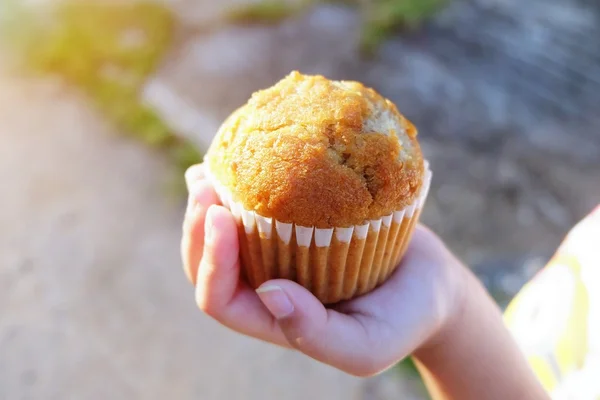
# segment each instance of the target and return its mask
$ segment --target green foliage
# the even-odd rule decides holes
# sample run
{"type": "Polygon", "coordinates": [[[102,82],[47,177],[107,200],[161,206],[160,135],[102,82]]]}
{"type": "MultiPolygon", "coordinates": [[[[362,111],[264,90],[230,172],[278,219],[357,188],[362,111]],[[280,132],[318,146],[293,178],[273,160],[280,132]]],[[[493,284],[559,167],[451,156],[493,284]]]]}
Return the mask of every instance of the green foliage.
{"type": "Polygon", "coordinates": [[[11,28],[10,38],[17,45],[25,65],[32,70],[46,74],[56,74],[85,91],[102,111],[124,131],[151,146],[163,149],[183,168],[199,161],[200,156],[193,146],[177,138],[156,114],[140,101],[140,91],[148,75],[153,72],[170,44],[175,20],[168,8],[155,3],[106,4],[98,0],[97,2],[71,2],[61,3],[53,10],[54,14],[43,19],[30,14],[25,19],[22,11],[19,19],[26,22],[27,30],[11,28]]]}
{"type": "Polygon", "coordinates": [[[366,8],[365,19],[361,41],[361,47],[365,52],[372,53],[386,39],[396,30],[400,28],[413,29],[417,27],[437,12],[446,4],[446,0],[372,0],[366,8]]]}
{"type": "Polygon", "coordinates": [[[49,26],[41,27],[37,35],[31,37],[32,42],[25,50],[24,55],[29,65],[46,72],[59,73],[75,83],[90,89],[116,77],[107,76],[103,69],[112,67],[118,73],[128,74],[129,81],[119,83],[133,87],[139,86],[140,82],[155,66],[170,40],[173,21],[171,14],[164,8],[154,4],[140,3],[125,5],[94,3],[69,3],[62,3],[56,8],[53,22],[49,26]]]}
{"type": "Polygon", "coordinates": [[[226,18],[230,21],[235,23],[256,24],[272,24],[277,23],[284,19],[295,15],[303,11],[307,5],[313,3],[306,1],[293,4],[283,0],[263,0],[261,1],[252,3],[230,10],[226,18]]]}
{"type": "Polygon", "coordinates": [[[230,11],[227,20],[237,23],[263,23],[274,24],[286,18],[294,16],[306,10],[309,6],[320,3],[327,3],[342,4],[360,7],[363,15],[363,24],[360,45],[361,49],[367,54],[373,54],[382,42],[388,38],[399,28],[414,29],[437,12],[446,4],[447,0],[372,0],[365,2],[358,0],[307,0],[292,4],[284,0],[264,0],[239,7],[230,11]]]}
{"type": "Polygon", "coordinates": [[[411,357],[407,357],[399,363],[398,362],[397,367],[401,372],[411,376],[412,377],[419,377],[419,374],[415,364],[411,357]]]}
{"type": "Polygon", "coordinates": [[[411,357],[407,357],[396,365],[395,369],[406,379],[410,381],[414,384],[415,388],[414,389],[419,391],[422,396],[426,396],[428,398],[426,389],[421,377],[413,360],[411,357]]]}

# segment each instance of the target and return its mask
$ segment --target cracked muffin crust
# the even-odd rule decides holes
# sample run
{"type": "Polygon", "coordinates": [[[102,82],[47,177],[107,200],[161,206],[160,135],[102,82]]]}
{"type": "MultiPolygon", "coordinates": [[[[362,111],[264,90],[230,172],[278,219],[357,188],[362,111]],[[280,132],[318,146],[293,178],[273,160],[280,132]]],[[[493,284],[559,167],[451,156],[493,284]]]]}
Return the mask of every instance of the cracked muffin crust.
{"type": "Polygon", "coordinates": [[[371,89],[352,81],[331,81],[322,76],[309,76],[294,72],[270,88],[254,93],[250,100],[226,119],[212,143],[205,160],[214,177],[229,190],[235,200],[262,216],[303,226],[320,228],[347,227],[382,217],[411,204],[418,194],[423,181],[424,165],[415,127],[399,113],[395,105],[371,89]]]}

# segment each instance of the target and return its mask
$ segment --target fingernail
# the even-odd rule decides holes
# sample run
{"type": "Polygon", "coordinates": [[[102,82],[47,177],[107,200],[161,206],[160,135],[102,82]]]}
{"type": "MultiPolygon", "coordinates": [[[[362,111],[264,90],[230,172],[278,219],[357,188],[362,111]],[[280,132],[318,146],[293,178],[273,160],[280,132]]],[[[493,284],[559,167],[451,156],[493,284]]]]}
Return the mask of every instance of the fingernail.
{"type": "Polygon", "coordinates": [[[205,178],[205,171],[204,164],[197,164],[188,168],[185,172],[184,176],[185,182],[188,188],[196,181],[201,180],[205,178]]]}
{"type": "Polygon", "coordinates": [[[293,313],[294,307],[286,293],[278,286],[262,286],[256,290],[259,297],[271,314],[277,319],[281,319],[287,317],[293,313]]]}

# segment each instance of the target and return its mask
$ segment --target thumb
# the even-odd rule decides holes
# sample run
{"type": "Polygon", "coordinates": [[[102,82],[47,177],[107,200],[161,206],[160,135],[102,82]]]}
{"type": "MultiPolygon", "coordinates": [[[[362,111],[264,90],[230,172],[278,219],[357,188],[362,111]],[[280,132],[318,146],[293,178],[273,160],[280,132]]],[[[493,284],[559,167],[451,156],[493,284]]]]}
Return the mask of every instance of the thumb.
{"type": "Polygon", "coordinates": [[[259,297],[265,306],[274,317],[291,346],[305,354],[317,360],[335,367],[357,376],[371,376],[388,367],[388,365],[378,365],[377,358],[374,351],[375,344],[370,342],[368,329],[364,328],[370,324],[358,320],[355,316],[343,314],[331,309],[326,309],[321,302],[306,289],[297,283],[287,280],[278,279],[269,281],[260,286],[256,291],[259,297]]]}

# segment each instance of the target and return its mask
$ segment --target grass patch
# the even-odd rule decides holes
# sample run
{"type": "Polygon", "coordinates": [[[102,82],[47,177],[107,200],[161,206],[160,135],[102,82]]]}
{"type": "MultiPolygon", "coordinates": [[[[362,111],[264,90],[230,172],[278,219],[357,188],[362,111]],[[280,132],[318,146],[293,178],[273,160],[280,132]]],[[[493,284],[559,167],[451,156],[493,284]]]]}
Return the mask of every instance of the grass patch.
{"type": "Polygon", "coordinates": [[[424,22],[437,13],[447,2],[447,0],[376,0],[369,3],[364,12],[364,19],[361,38],[361,49],[368,53],[374,52],[381,44],[384,41],[399,30],[413,30],[417,28],[424,22]]]}
{"type": "Polygon", "coordinates": [[[373,54],[383,42],[400,29],[409,30],[417,28],[425,21],[434,15],[446,4],[448,0],[372,0],[368,2],[363,2],[359,0],[306,0],[293,4],[283,0],[263,0],[258,2],[238,7],[230,11],[227,15],[227,20],[234,23],[257,24],[275,24],[284,19],[300,14],[313,5],[323,3],[342,4],[359,7],[363,16],[360,49],[367,55],[373,54]]]}
{"type": "Polygon", "coordinates": [[[35,10],[13,9],[13,19],[19,23],[8,23],[5,32],[16,49],[26,67],[38,73],[58,75],[70,83],[84,90],[100,110],[106,114],[121,130],[152,147],[165,150],[182,170],[202,158],[193,145],[177,137],[153,110],[141,103],[140,92],[149,74],[153,72],[162,59],[171,41],[175,20],[171,12],[165,7],[155,3],[106,4],[99,2],[63,2],[52,8],[52,15],[36,15],[35,10]]]}
{"type": "Polygon", "coordinates": [[[420,376],[416,366],[414,362],[411,357],[407,357],[399,363],[398,363],[396,367],[399,371],[412,377],[418,377],[420,376]]]}
{"type": "Polygon", "coordinates": [[[303,12],[306,8],[312,4],[312,1],[306,1],[294,3],[290,3],[286,1],[278,0],[263,0],[257,2],[231,9],[226,16],[227,20],[234,23],[253,24],[274,24],[293,16],[303,12]]]}
{"type": "Polygon", "coordinates": [[[409,380],[414,385],[414,389],[419,391],[419,394],[427,398],[430,398],[427,393],[427,391],[423,381],[412,358],[411,357],[407,357],[395,366],[395,370],[405,378],[409,380]]]}

